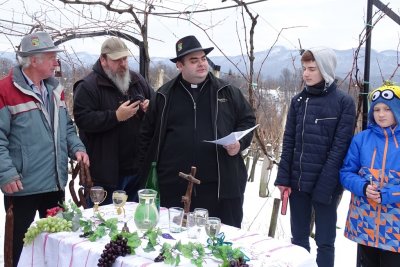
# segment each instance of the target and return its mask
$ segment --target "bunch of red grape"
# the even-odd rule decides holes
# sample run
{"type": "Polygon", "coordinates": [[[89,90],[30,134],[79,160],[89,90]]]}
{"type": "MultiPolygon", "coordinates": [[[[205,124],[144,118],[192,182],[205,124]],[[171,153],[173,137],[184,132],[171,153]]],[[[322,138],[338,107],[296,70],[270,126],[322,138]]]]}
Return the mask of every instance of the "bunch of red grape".
{"type": "Polygon", "coordinates": [[[115,261],[118,256],[126,256],[126,255],[131,253],[130,249],[127,245],[127,239],[123,237],[119,234],[116,239],[117,240],[111,241],[105,245],[105,248],[102,253],[98,262],[97,266],[102,267],[111,267],[112,265],[115,261]]]}
{"type": "Polygon", "coordinates": [[[154,260],[154,262],[163,262],[165,259],[165,255],[164,257],[163,253],[160,253],[154,260]]]}
{"type": "Polygon", "coordinates": [[[229,262],[229,266],[232,267],[249,267],[248,263],[247,265],[246,262],[242,259],[244,258],[240,258],[236,260],[232,260],[229,262]]]}

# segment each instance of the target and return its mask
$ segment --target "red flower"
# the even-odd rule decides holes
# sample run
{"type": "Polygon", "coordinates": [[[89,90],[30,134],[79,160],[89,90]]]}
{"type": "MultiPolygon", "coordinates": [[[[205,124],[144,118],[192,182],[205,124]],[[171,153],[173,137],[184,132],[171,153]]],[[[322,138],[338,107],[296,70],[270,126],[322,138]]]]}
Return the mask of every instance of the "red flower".
{"type": "Polygon", "coordinates": [[[50,208],[52,209],[47,209],[47,213],[46,217],[53,217],[59,213],[64,211],[64,209],[60,207],[56,206],[58,207],[50,208]]]}

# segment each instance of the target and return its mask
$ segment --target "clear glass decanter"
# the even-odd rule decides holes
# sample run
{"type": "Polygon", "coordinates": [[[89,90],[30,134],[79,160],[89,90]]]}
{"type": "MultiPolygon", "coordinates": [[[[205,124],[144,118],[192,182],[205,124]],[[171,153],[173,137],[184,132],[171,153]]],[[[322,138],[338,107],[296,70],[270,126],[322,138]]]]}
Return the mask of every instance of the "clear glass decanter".
{"type": "Polygon", "coordinates": [[[139,203],[135,211],[134,220],[137,230],[143,233],[150,229],[154,228],[157,224],[159,219],[159,212],[155,202],[157,194],[156,190],[148,189],[143,189],[138,191],[139,203]]]}

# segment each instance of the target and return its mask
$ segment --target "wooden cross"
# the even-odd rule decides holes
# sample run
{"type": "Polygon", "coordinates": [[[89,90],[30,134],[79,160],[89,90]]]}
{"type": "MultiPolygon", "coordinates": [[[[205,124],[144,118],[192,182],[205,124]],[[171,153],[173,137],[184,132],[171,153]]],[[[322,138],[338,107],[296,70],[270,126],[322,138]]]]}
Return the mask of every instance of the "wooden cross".
{"type": "Polygon", "coordinates": [[[184,204],[184,211],[186,215],[190,210],[191,200],[192,191],[193,187],[193,183],[200,184],[200,180],[196,179],[195,177],[196,171],[196,167],[193,166],[192,165],[190,174],[186,174],[181,172],[179,172],[179,176],[189,181],[186,192],[184,196],[182,196],[182,201],[184,204]]]}

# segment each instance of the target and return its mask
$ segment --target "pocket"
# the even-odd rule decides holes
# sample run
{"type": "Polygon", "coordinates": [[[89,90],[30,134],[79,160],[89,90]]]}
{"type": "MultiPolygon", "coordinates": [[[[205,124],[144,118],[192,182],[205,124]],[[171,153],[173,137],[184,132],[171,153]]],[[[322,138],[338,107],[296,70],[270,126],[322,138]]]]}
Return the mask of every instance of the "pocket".
{"type": "Polygon", "coordinates": [[[20,146],[16,147],[10,147],[9,150],[9,154],[11,158],[12,162],[18,173],[21,173],[23,165],[22,153],[21,148],[20,146]]]}
{"type": "Polygon", "coordinates": [[[324,136],[328,141],[327,145],[330,145],[334,137],[334,134],[336,130],[337,122],[338,121],[337,117],[325,117],[323,118],[316,118],[315,121],[315,125],[321,136],[324,136]]]}
{"type": "Polygon", "coordinates": [[[23,177],[26,176],[29,170],[29,161],[30,156],[29,154],[30,152],[29,147],[25,146],[23,146],[21,147],[22,157],[22,166],[21,173],[23,177]]]}
{"type": "Polygon", "coordinates": [[[316,118],[315,120],[315,124],[321,125],[324,126],[336,126],[337,120],[339,118],[335,117],[328,117],[324,118],[316,118]]]}
{"type": "Polygon", "coordinates": [[[29,159],[28,161],[29,155],[28,157],[29,152],[29,148],[25,146],[19,146],[17,147],[11,147],[9,151],[12,162],[18,173],[23,175],[24,177],[26,173],[27,173],[29,165],[29,159]]]}

